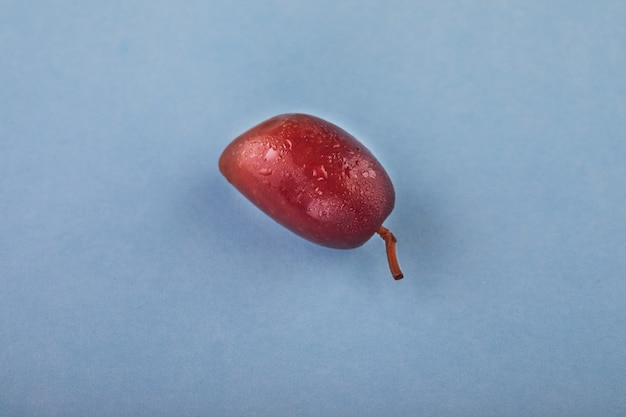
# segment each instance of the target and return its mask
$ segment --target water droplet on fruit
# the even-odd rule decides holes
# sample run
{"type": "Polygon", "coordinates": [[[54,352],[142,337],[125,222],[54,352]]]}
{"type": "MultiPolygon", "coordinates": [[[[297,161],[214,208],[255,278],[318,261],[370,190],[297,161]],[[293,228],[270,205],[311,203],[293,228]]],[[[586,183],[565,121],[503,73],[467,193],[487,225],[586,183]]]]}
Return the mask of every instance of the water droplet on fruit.
{"type": "Polygon", "coordinates": [[[271,175],[273,171],[272,170],[271,168],[264,167],[259,169],[259,174],[264,175],[264,176],[271,175]]]}
{"type": "Polygon", "coordinates": [[[265,154],[264,156],[264,160],[268,161],[272,161],[276,159],[279,155],[278,151],[277,150],[273,148],[269,148],[265,154]]]}
{"type": "Polygon", "coordinates": [[[324,165],[317,165],[313,167],[312,172],[313,177],[317,177],[315,178],[319,181],[325,180],[323,179],[328,179],[328,173],[324,165]]]}
{"type": "Polygon", "coordinates": [[[373,169],[369,168],[368,167],[367,171],[363,171],[361,175],[365,178],[372,178],[372,179],[376,178],[376,173],[373,169]]]}

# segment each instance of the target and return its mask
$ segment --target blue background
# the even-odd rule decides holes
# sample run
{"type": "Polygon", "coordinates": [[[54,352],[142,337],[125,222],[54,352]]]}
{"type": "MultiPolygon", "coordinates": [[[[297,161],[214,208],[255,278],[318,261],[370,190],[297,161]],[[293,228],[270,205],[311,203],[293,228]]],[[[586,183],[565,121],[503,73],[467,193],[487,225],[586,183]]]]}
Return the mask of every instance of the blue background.
{"type": "Polygon", "coordinates": [[[345,415],[479,415],[624,416],[626,409],[626,3],[622,1],[428,1],[106,1],[1,1],[0,7],[0,416],[220,415],[231,416],[345,415]],[[222,178],[216,166],[219,155],[230,140],[266,118],[285,112],[309,112],[339,125],[363,141],[385,166],[396,187],[396,208],[385,224],[399,239],[398,253],[406,278],[396,283],[390,276],[379,237],[350,252],[328,249],[304,241],[265,217],[222,178]]]}

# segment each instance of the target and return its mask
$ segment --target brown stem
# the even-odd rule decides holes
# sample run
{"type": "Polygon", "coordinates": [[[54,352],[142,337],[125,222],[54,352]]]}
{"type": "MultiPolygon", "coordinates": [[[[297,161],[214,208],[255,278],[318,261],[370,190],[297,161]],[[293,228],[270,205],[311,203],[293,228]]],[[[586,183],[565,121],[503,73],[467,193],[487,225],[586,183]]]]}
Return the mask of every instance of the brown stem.
{"type": "Polygon", "coordinates": [[[377,232],[385,242],[386,246],[386,251],[390,270],[395,280],[403,279],[403,274],[399,266],[397,257],[396,252],[396,244],[397,240],[393,234],[387,229],[381,225],[377,231],[377,232]]]}

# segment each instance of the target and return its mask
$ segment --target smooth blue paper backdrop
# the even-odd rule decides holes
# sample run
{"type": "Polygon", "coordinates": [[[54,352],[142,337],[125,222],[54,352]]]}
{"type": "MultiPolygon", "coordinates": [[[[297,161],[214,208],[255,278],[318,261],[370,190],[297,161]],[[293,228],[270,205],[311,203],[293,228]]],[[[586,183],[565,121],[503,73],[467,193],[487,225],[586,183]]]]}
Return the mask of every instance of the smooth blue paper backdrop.
{"type": "Polygon", "coordinates": [[[624,416],[626,409],[626,3],[622,1],[384,1],[4,1],[0,2],[0,416],[322,416],[405,415],[624,416]],[[382,240],[375,238],[357,250],[341,251],[318,247],[284,230],[245,200],[220,176],[216,162],[227,142],[262,120],[284,112],[307,112],[328,119],[354,134],[370,148],[387,169],[396,187],[396,208],[385,224],[399,238],[398,251],[406,279],[395,283],[388,273],[382,240]]]}

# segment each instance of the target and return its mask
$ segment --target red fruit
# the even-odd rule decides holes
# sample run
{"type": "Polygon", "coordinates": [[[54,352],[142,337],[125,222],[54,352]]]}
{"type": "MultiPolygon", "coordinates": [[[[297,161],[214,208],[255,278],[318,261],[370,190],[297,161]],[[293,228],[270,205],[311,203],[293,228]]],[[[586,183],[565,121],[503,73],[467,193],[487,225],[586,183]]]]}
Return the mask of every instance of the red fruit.
{"type": "Polygon", "coordinates": [[[368,149],[352,136],[335,125],[316,117],[303,114],[286,114],[271,118],[252,128],[235,139],[226,147],[219,160],[219,168],[223,175],[247,198],[276,221],[300,236],[315,243],[333,248],[346,249],[361,246],[375,233],[379,233],[386,243],[389,265],[395,280],[403,277],[398,265],[395,252],[395,236],[381,225],[394,208],[395,195],[392,183],[384,169],[368,149]]]}

